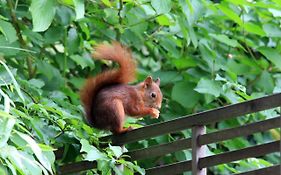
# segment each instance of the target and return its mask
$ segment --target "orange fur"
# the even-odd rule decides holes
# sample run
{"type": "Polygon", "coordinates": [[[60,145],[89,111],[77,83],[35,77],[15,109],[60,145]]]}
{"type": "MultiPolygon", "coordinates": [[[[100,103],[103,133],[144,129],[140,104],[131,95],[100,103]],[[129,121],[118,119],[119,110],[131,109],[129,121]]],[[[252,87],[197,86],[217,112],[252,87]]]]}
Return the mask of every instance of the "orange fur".
{"type": "Polygon", "coordinates": [[[135,79],[135,75],[136,65],[129,50],[115,41],[112,45],[104,44],[99,45],[95,48],[96,52],[92,55],[95,59],[105,59],[115,61],[120,65],[119,69],[110,70],[103,72],[95,77],[88,78],[85,85],[81,91],[81,98],[86,114],[87,119],[92,126],[102,129],[108,129],[115,133],[124,133],[132,128],[123,128],[123,124],[125,119],[125,114],[132,116],[138,117],[138,115],[151,115],[156,118],[160,115],[158,110],[161,106],[162,98],[162,94],[159,88],[160,78],[154,82],[150,76],[145,81],[134,86],[126,85],[135,79]]]}

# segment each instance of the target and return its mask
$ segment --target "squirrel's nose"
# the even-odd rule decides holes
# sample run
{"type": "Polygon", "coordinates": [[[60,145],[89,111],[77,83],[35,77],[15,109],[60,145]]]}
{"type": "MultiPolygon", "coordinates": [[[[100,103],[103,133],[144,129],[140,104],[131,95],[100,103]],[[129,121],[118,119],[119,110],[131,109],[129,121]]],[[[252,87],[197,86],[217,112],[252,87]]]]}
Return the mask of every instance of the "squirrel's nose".
{"type": "Polygon", "coordinates": [[[161,103],[156,106],[158,107],[156,108],[161,109],[161,103]]]}

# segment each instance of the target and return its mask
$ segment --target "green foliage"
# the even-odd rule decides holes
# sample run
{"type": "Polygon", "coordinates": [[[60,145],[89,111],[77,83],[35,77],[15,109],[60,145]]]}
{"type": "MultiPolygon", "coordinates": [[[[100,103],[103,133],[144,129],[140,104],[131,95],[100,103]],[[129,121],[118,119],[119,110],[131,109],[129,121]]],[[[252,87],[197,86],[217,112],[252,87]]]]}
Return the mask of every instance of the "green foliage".
{"type": "MultiPolygon", "coordinates": [[[[255,98],[281,91],[280,34],[281,3],[277,0],[256,1],[236,0],[227,0],[217,3],[206,0],[136,0],[100,0],[96,1],[78,0],[37,0],[23,1],[7,0],[0,2],[0,129],[0,174],[55,174],[57,165],[83,160],[97,160],[97,168],[87,172],[102,174],[121,173],[116,165],[121,164],[125,166],[124,173],[129,175],[138,172],[144,174],[144,170],[135,164],[127,161],[121,155],[124,149],[110,145],[106,148],[100,148],[99,137],[109,133],[91,128],[84,120],[78,92],[86,77],[97,74],[104,66],[111,67],[106,63],[91,60],[92,45],[102,42],[117,40],[130,47],[139,64],[138,71],[139,82],[148,74],[161,78],[161,88],[165,97],[159,120],[149,119],[128,121],[136,126],[169,120],[183,115],[255,98]],[[63,159],[55,161],[54,150],[64,147],[63,159]]],[[[218,153],[281,138],[277,129],[269,132],[256,134],[246,138],[240,138],[209,145],[209,153],[218,153]]],[[[215,167],[211,171],[216,174],[225,174],[241,172],[257,167],[270,166],[278,157],[275,153],[260,159],[249,159],[215,167]]],[[[265,112],[249,115],[208,126],[209,131],[236,126],[276,116],[277,110],[270,110],[265,112]]],[[[178,133],[159,137],[129,145],[130,149],[139,148],[191,136],[187,130],[178,133]]],[[[191,158],[188,150],[164,156],[161,163],[169,163],[191,158]]],[[[148,161],[140,162],[142,167],[154,166],[156,158],[148,161]]]]}

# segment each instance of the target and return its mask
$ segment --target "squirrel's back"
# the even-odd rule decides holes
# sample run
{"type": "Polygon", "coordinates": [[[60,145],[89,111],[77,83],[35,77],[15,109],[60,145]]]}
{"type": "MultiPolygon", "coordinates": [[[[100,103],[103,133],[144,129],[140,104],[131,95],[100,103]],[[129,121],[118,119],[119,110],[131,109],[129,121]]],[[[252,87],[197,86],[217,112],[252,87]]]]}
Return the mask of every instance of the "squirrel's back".
{"type": "Polygon", "coordinates": [[[134,60],[132,59],[131,52],[120,44],[116,42],[111,43],[113,44],[101,44],[95,47],[95,52],[93,55],[93,59],[102,59],[111,60],[116,62],[120,65],[118,69],[108,70],[101,73],[94,77],[88,78],[86,82],[84,87],[82,88],[80,96],[81,96],[81,100],[85,109],[87,120],[91,122],[92,109],[95,97],[100,90],[108,86],[119,84],[126,84],[130,82],[135,80],[135,73],[136,65],[134,60]]]}

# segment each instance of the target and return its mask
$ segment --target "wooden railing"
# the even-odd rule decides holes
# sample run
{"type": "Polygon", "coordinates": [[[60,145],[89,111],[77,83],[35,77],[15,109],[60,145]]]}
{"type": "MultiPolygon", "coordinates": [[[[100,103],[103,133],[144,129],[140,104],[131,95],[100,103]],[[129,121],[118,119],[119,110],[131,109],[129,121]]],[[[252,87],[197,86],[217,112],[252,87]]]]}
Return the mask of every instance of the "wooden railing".
{"type": "MultiPolygon", "coordinates": [[[[252,123],[234,128],[225,129],[210,133],[205,133],[205,127],[206,125],[233,118],[269,109],[276,108],[281,106],[281,93],[269,96],[223,107],[208,111],[186,116],[165,122],[151,125],[131,131],[125,134],[105,137],[101,139],[104,141],[111,140],[113,145],[122,145],[166,134],[180,131],[186,129],[192,128],[192,134],[191,138],[180,139],[172,142],[158,145],[136,150],[131,150],[126,153],[133,160],[140,160],[164,155],[178,151],[188,149],[192,149],[192,159],[171,164],[158,166],[146,169],[146,174],[151,175],[169,175],[178,174],[187,171],[192,171],[192,174],[197,175],[206,175],[207,168],[222,164],[253,157],[259,157],[271,153],[281,151],[280,140],[253,146],[237,150],[210,156],[206,156],[205,151],[206,145],[230,139],[237,137],[246,136],[259,132],[261,132],[276,128],[280,128],[281,124],[281,119],[280,115],[266,120],[252,123]]],[[[96,166],[95,162],[82,161],[80,162],[61,166],[59,170],[62,174],[80,171],[90,169],[96,166]]],[[[269,167],[242,173],[239,175],[266,174],[281,174],[280,164],[269,167]]]]}

